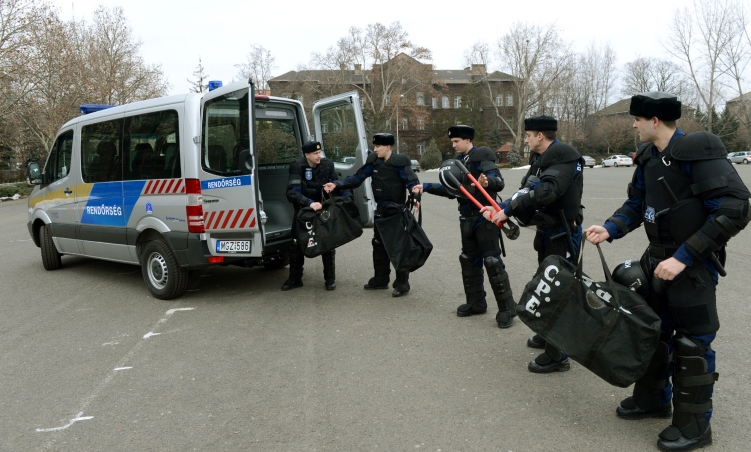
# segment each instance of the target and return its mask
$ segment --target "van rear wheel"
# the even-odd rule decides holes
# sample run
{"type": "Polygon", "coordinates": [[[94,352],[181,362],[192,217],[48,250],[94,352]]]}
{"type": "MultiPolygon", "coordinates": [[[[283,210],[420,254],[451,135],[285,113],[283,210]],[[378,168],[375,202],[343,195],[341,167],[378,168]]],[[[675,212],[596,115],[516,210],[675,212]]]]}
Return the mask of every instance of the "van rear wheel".
{"type": "Polygon", "coordinates": [[[48,225],[43,225],[40,229],[40,242],[41,254],[43,265],[46,270],[55,270],[61,268],[61,254],[57,252],[48,225]]]}
{"type": "Polygon", "coordinates": [[[188,282],[188,272],[185,268],[180,267],[174,255],[167,244],[161,240],[155,240],[146,243],[142,255],[141,267],[144,280],[150,292],[157,298],[167,300],[178,297],[186,291],[188,282]]]}

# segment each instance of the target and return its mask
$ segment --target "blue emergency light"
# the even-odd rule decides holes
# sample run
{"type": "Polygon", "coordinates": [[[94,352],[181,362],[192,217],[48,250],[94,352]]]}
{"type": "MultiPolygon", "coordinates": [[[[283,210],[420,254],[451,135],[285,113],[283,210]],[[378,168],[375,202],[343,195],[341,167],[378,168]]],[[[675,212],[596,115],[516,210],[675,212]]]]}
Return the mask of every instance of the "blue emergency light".
{"type": "Polygon", "coordinates": [[[208,83],[208,87],[209,91],[222,87],[223,85],[222,81],[214,80],[216,81],[209,81],[208,83]]]}
{"type": "Polygon", "coordinates": [[[80,106],[80,113],[84,115],[96,112],[110,108],[115,107],[115,105],[97,104],[84,104],[80,106]]]}

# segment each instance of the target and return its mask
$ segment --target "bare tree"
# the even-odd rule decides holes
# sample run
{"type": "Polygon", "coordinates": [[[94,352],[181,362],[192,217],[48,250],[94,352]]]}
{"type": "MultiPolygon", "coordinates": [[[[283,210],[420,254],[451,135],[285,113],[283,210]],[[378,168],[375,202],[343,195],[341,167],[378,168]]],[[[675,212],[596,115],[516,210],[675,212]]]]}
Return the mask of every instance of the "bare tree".
{"type": "MultiPolygon", "coordinates": [[[[670,36],[666,49],[677,58],[684,62],[686,71],[694,85],[704,110],[710,112],[714,110],[718,101],[721,97],[721,77],[728,71],[721,59],[737,35],[746,31],[739,29],[735,13],[741,6],[734,0],[695,0],[693,11],[687,8],[677,11],[670,26],[670,36]]],[[[706,130],[712,132],[712,119],[710,115],[706,130]]]]}
{"type": "Polygon", "coordinates": [[[751,37],[748,30],[750,21],[749,12],[743,4],[735,4],[732,16],[737,20],[735,25],[738,32],[731,40],[721,58],[729,80],[729,89],[737,95],[739,100],[737,106],[733,105],[733,112],[739,121],[741,139],[745,141],[748,146],[751,142],[751,101],[743,89],[748,89],[748,85],[745,83],[749,65],[751,61],[751,37]]]}
{"type": "Polygon", "coordinates": [[[252,79],[256,84],[256,91],[260,93],[265,90],[269,90],[268,81],[275,76],[271,75],[276,68],[275,59],[269,50],[257,44],[253,44],[250,51],[246,56],[246,62],[234,66],[239,69],[238,76],[241,79],[252,79]]]}
{"type": "Polygon", "coordinates": [[[208,74],[205,74],[205,69],[202,65],[201,57],[199,55],[199,62],[193,74],[196,78],[196,80],[186,79],[191,85],[189,91],[195,93],[202,93],[208,91],[208,74]]]}
{"type": "Polygon", "coordinates": [[[621,90],[623,95],[629,97],[644,92],[659,91],[675,94],[685,104],[692,104],[696,100],[694,95],[693,82],[685,75],[680,66],[671,61],[662,59],[642,57],[638,58],[624,65],[621,90]]]}

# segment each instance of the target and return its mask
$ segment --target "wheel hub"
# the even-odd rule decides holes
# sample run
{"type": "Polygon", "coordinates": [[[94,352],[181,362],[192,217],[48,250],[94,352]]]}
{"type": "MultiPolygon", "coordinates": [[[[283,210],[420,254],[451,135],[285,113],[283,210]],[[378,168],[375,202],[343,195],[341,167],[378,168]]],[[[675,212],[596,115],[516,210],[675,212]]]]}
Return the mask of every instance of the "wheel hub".
{"type": "Polygon", "coordinates": [[[168,278],[168,271],[167,264],[163,256],[158,253],[152,253],[149,257],[148,274],[151,284],[156,287],[162,289],[166,286],[168,278]]]}

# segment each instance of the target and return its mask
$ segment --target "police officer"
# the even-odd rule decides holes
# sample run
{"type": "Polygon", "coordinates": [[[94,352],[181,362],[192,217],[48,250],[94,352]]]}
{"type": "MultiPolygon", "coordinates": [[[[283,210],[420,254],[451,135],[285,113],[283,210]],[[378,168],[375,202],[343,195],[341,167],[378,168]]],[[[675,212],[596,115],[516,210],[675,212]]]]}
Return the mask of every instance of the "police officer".
{"type": "MultiPolygon", "coordinates": [[[[411,162],[407,154],[394,154],[391,149],[395,142],[393,135],[386,133],[377,133],[373,137],[374,152],[368,154],[365,164],[353,175],[327,184],[323,187],[328,193],[336,188],[355,188],[359,186],[370,176],[377,208],[376,213],[376,219],[389,215],[395,204],[401,208],[407,201],[407,191],[412,191],[419,181],[412,169],[411,162]],[[392,209],[386,209],[390,204],[392,209]]],[[[365,290],[388,289],[390,280],[390,261],[377,227],[372,240],[373,254],[373,262],[375,274],[364,286],[365,290]]],[[[409,272],[405,271],[396,271],[396,279],[393,285],[392,297],[399,297],[410,291],[409,272]]]]}
{"type": "MultiPolygon", "coordinates": [[[[494,208],[484,208],[482,212],[496,222],[502,222],[513,216],[523,225],[536,225],[534,248],[538,254],[538,264],[551,255],[561,256],[575,263],[581,241],[583,216],[581,202],[583,190],[583,160],[579,152],[573,147],[556,139],[557,119],[542,115],[525,119],[525,141],[530,151],[530,169],[523,179],[521,189],[505,202],[503,210],[496,213],[494,208]]],[[[538,334],[526,341],[528,346],[546,350],[527,366],[531,372],[544,373],[570,370],[570,365],[567,356],[544,341],[538,334]]]]}
{"type": "MultiPolygon", "coordinates": [[[[336,179],[335,169],[332,161],[323,157],[320,142],[310,141],[301,146],[304,156],[299,158],[290,164],[287,192],[287,198],[293,205],[295,209],[295,214],[303,207],[309,207],[317,211],[322,208],[322,188],[325,183],[336,179]]],[[[304,253],[295,239],[290,249],[290,258],[289,277],[284,283],[281,290],[286,291],[303,286],[302,278],[303,274],[304,253]]],[[[322,254],[324,279],[326,290],[335,290],[335,250],[322,254]]],[[[342,190],[335,194],[342,196],[350,195],[349,191],[342,190]]],[[[295,230],[296,226],[293,222],[293,237],[296,237],[295,230]]]]}
{"type": "MultiPolygon", "coordinates": [[[[464,317],[485,313],[487,309],[486,294],[484,290],[484,266],[498,306],[499,311],[495,318],[500,329],[512,326],[515,315],[513,296],[505,266],[501,258],[500,238],[500,228],[484,219],[477,207],[465,197],[439,183],[424,183],[417,190],[453,199],[458,198],[458,204],[462,249],[459,258],[466,301],[457,308],[457,316],[464,317]]],[[[488,147],[476,147],[472,142],[475,132],[472,127],[465,125],[458,125],[448,128],[448,135],[456,152],[455,159],[461,161],[464,165],[493,198],[504,188],[505,183],[495,163],[495,153],[488,147]]],[[[491,204],[470,182],[462,181],[465,188],[483,205],[491,204]]]]}
{"type": "Polygon", "coordinates": [[[601,226],[592,226],[585,230],[587,240],[594,244],[619,238],[643,224],[650,244],[641,261],[652,281],[647,301],[662,318],[661,340],[646,374],[635,383],[633,395],[622,401],[616,412],[623,419],[672,418],[671,424],[659,434],[658,447],[662,450],[690,450],[712,443],[710,423],[713,387],[718,375],[715,371],[715,351],[710,347],[719,327],[715,291],[727,241],[748,224],[750,193],[726,157],[726,149],[718,137],[706,131],[686,135],[675,125],[681,114],[681,104],[675,95],[661,92],[648,92],[631,97],[630,112],[635,118],[633,125],[642,143],[635,157],[636,168],[628,190],[628,200],[601,226]],[[671,372],[673,389],[668,379],[671,372]]]}

